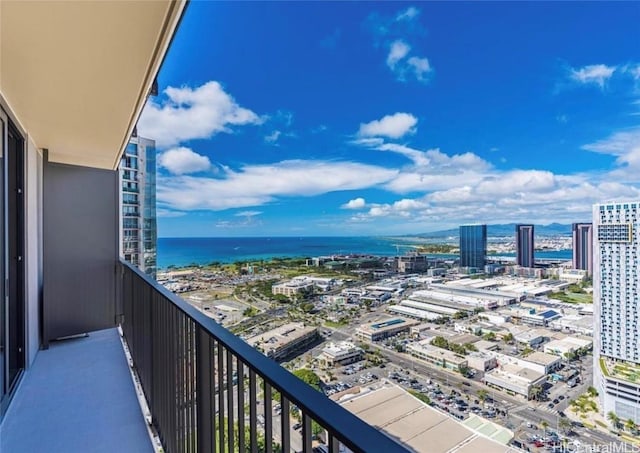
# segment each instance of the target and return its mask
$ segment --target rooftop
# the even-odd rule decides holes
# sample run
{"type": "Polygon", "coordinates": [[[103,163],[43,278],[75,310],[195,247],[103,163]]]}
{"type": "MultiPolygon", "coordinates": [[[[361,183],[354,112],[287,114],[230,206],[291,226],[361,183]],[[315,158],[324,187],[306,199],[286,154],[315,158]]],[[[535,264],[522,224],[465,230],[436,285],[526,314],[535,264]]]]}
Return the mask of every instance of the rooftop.
{"type": "Polygon", "coordinates": [[[317,328],[312,326],[306,326],[301,323],[289,323],[261,334],[249,338],[245,341],[252,346],[260,345],[264,350],[265,353],[270,350],[275,350],[287,344],[311,333],[317,330],[317,328]]]}
{"type": "Polygon", "coordinates": [[[381,388],[353,397],[347,397],[341,403],[344,407],[370,424],[382,430],[385,434],[399,442],[411,451],[419,452],[442,453],[453,451],[459,451],[491,453],[504,453],[517,451],[473,431],[469,428],[418,400],[402,389],[396,386],[387,385],[381,388]]]}

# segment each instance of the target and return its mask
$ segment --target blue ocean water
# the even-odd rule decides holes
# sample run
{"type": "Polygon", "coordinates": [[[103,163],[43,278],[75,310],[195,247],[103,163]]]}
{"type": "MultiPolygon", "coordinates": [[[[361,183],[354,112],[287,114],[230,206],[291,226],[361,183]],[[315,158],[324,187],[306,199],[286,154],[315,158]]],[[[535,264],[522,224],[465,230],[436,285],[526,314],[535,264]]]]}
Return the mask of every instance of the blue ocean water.
{"type": "MultiPolygon", "coordinates": [[[[367,254],[381,256],[392,256],[412,250],[411,245],[416,243],[395,238],[375,237],[246,237],[244,238],[158,238],[158,267],[163,270],[172,265],[178,267],[196,264],[208,264],[214,262],[227,263],[283,257],[308,257],[337,254],[367,254]]],[[[536,258],[561,259],[571,259],[572,250],[536,252],[536,258]]],[[[450,255],[452,259],[458,255],[450,255]]]]}

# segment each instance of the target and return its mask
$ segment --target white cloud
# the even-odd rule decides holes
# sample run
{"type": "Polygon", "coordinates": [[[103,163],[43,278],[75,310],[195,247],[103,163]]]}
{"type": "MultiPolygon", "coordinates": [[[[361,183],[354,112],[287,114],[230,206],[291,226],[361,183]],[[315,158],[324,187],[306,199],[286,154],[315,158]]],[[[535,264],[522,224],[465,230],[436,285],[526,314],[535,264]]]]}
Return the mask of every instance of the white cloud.
{"type": "Polygon", "coordinates": [[[211,163],[208,157],[199,154],[186,147],[171,148],[158,156],[158,164],[174,174],[178,175],[205,171],[211,168],[211,163]]]}
{"type": "Polygon", "coordinates": [[[417,17],[420,13],[420,11],[418,8],[411,6],[406,9],[399,12],[396,16],[396,21],[408,21],[412,20],[417,17]]]}
{"type": "Polygon", "coordinates": [[[397,40],[391,43],[389,51],[386,62],[387,66],[393,70],[399,62],[407,56],[411,49],[411,48],[408,44],[401,40],[397,40]]]}
{"type": "Polygon", "coordinates": [[[596,65],[589,65],[576,69],[571,68],[570,76],[572,80],[584,84],[595,84],[604,89],[605,84],[612,76],[616,69],[616,66],[609,66],[602,64],[598,64],[596,65]]]}
{"type": "Polygon", "coordinates": [[[610,173],[611,177],[621,181],[632,182],[640,182],[640,127],[639,127],[616,132],[604,139],[583,146],[582,148],[586,150],[603,154],[608,154],[616,157],[616,163],[618,167],[610,173]]]}
{"type": "Polygon", "coordinates": [[[234,215],[238,217],[254,217],[259,215],[262,214],[262,211],[242,211],[235,214],[234,215]]]}
{"type": "Polygon", "coordinates": [[[158,208],[157,207],[156,212],[157,217],[168,218],[182,217],[182,216],[186,215],[186,212],[178,211],[167,209],[162,208],[158,208]]]}
{"type": "Polygon", "coordinates": [[[415,56],[409,58],[407,62],[409,67],[414,74],[417,80],[423,82],[427,80],[427,76],[432,72],[428,59],[426,57],[420,58],[415,56]]]}
{"type": "Polygon", "coordinates": [[[222,132],[231,133],[231,126],[259,124],[263,121],[257,114],[250,110],[242,107],[228,94],[217,81],[210,81],[203,85],[195,88],[187,87],[168,87],[163,91],[167,98],[160,102],[149,100],[138,122],[138,131],[141,136],[152,137],[160,148],[170,147],[185,141],[196,139],[206,139],[222,132]]]}
{"type": "Polygon", "coordinates": [[[409,133],[414,133],[418,119],[409,113],[399,113],[401,112],[390,115],[385,115],[382,119],[372,121],[368,123],[361,123],[358,134],[361,137],[387,137],[397,139],[409,133]]]}
{"type": "Polygon", "coordinates": [[[267,165],[248,165],[236,171],[226,168],[219,177],[171,176],[158,178],[158,203],[165,208],[181,210],[220,210],[264,205],[281,197],[304,196],[313,196],[340,190],[354,190],[377,186],[388,181],[397,175],[397,170],[353,162],[337,162],[290,160],[267,165]]]}
{"type": "Polygon", "coordinates": [[[364,198],[359,197],[351,200],[341,206],[341,208],[346,209],[361,209],[365,207],[366,206],[366,202],[364,198]]]}
{"type": "Polygon", "coordinates": [[[556,119],[559,123],[563,123],[564,124],[568,122],[568,118],[567,115],[563,114],[562,115],[558,115],[557,114],[556,119]]]}
{"type": "Polygon", "coordinates": [[[278,130],[274,130],[270,135],[265,136],[264,140],[268,143],[275,144],[278,140],[282,133],[282,132],[278,130]]]}

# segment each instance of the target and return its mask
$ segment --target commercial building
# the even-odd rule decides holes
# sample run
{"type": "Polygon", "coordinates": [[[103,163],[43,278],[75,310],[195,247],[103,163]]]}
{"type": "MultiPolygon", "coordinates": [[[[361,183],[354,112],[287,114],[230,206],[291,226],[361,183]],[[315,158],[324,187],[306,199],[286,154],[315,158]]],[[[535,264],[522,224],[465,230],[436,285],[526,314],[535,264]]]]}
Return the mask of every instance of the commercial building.
{"type": "Polygon", "coordinates": [[[497,366],[497,360],[494,354],[487,353],[486,351],[475,351],[470,353],[466,356],[467,362],[468,367],[472,368],[476,370],[484,372],[492,369],[497,366]]]}
{"type": "Polygon", "coordinates": [[[418,273],[425,272],[428,267],[428,261],[426,255],[421,255],[417,253],[411,253],[401,256],[396,256],[394,262],[394,268],[396,272],[401,273],[418,273]]]}
{"type": "Polygon", "coordinates": [[[307,326],[301,323],[290,323],[259,335],[247,339],[246,342],[274,360],[279,361],[283,360],[301,352],[314,343],[319,339],[319,335],[317,327],[307,326]]]}
{"type": "Polygon", "coordinates": [[[390,318],[370,324],[365,324],[356,329],[355,335],[360,338],[370,341],[377,341],[402,333],[409,333],[411,327],[418,325],[419,321],[400,318],[390,318]]]}
{"type": "Polygon", "coordinates": [[[448,350],[437,347],[430,344],[431,339],[428,339],[408,345],[407,350],[411,355],[432,364],[454,371],[459,371],[461,367],[467,366],[467,358],[448,350]]]}
{"type": "Polygon", "coordinates": [[[585,314],[569,314],[571,315],[566,315],[549,323],[550,328],[562,331],[580,334],[589,336],[593,336],[594,326],[594,319],[593,315],[585,314]]]}
{"type": "Polygon", "coordinates": [[[272,293],[276,295],[280,294],[289,297],[294,297],[300,294],[305,294],[313,292],[315,286],[314,282],[310,281],[302,280],[294,280],[273,285],[272,286],[272,293]]]}
{"type": "Polygon", "coordinates": [[[573,245],[573,268],[587,271],[587,275],[590,277],[593,273],[593,223],[575,223],[572,225],[573,245]]]}
{"type": "Polygon", "coordinates": [[[522,367],[516,364],[507,363],[485,373],[484,378],[485,383],[490,386],[515,393],[528,398],[533,386],[542,384],[547,379],[545,374],[526,367],[522,367]]]}
{"type": "MultiPolygon", "coordinates": [[[[364,390],[354,395],[340,398],[340,404],[345,408],[402,445],[406,451],[421,453],[445,453],[454,451],[458,453],[516,453],[517,450],[507,445],[513,437],[513,432],[490,423],[484,419],[477,418],[469,422],[461,423],[419,400],[398,386],[387,385],[375,390],[364,390]]],[[[374,451],[384,452],[383,448],[374,451]]]]}
{"type": "Polygon", "coordinates": [[[613,412],[623,420],[631,419],[640,423],[640,307],[638,303],[638,293],[640,286],[640,202],[612,202],[593,206],[593,218],[594,254],[593,258],[594,298],[594,385],[598,390],[603,413],[613,412]]]}
{"type": "Polygon", "coordinates": [[[324,347],[319,358],[321,362],[328,366],[345,365],[359,361],[363,358],[363,350],[355,345],[354,343],[345,341],[335,343],[331,342],[324,347]]]}
{"type": "Polygon", "coordinates": [[[461,225],[459,231],[460,268],[464,268],[484,270],[487,245],[487,225],[461,225]]]}
{"type": "Polygon", "coordinates": [[[534,225],[530,224],[519,224],[515,226],[516,244],[516,264],[521,267],[530,268],[534,268],[534,225]]]}
{"type": "Polygon", "coordinates": [[[556,355],[563,357],[567,354],[575,353],[582,350],[583,351],[589,350],[592,348],[593,344],[592,340],[570,336],[565,337],[565,338],[557,340],[552,340],[544,345],[544,353],[556,355]]]}
{"type": "Polygon", "coordinates": [[[127,261],[136,266],[155,279],[157,271],[157,230],[156,207],[156,156],[155,141],[134,135],[130,140],[121,159],[119,168],[120,182],[120,199],[122,216],[121,221],[121,255],[127,261]]]}

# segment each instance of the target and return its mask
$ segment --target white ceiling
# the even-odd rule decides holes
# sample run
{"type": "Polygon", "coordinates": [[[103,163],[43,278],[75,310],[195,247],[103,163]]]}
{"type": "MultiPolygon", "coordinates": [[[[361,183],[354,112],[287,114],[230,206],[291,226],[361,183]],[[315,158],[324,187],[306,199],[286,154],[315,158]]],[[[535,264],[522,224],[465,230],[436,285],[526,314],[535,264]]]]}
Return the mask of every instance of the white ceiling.
{"type": "Polygon", "coordinates": [[[185,6],[186,0],[92,1],[0,1],[0,91],[10,110],[38,147],[49,149],[49,161],[115,170],[120,155],[137,120],[185,6]]]}

